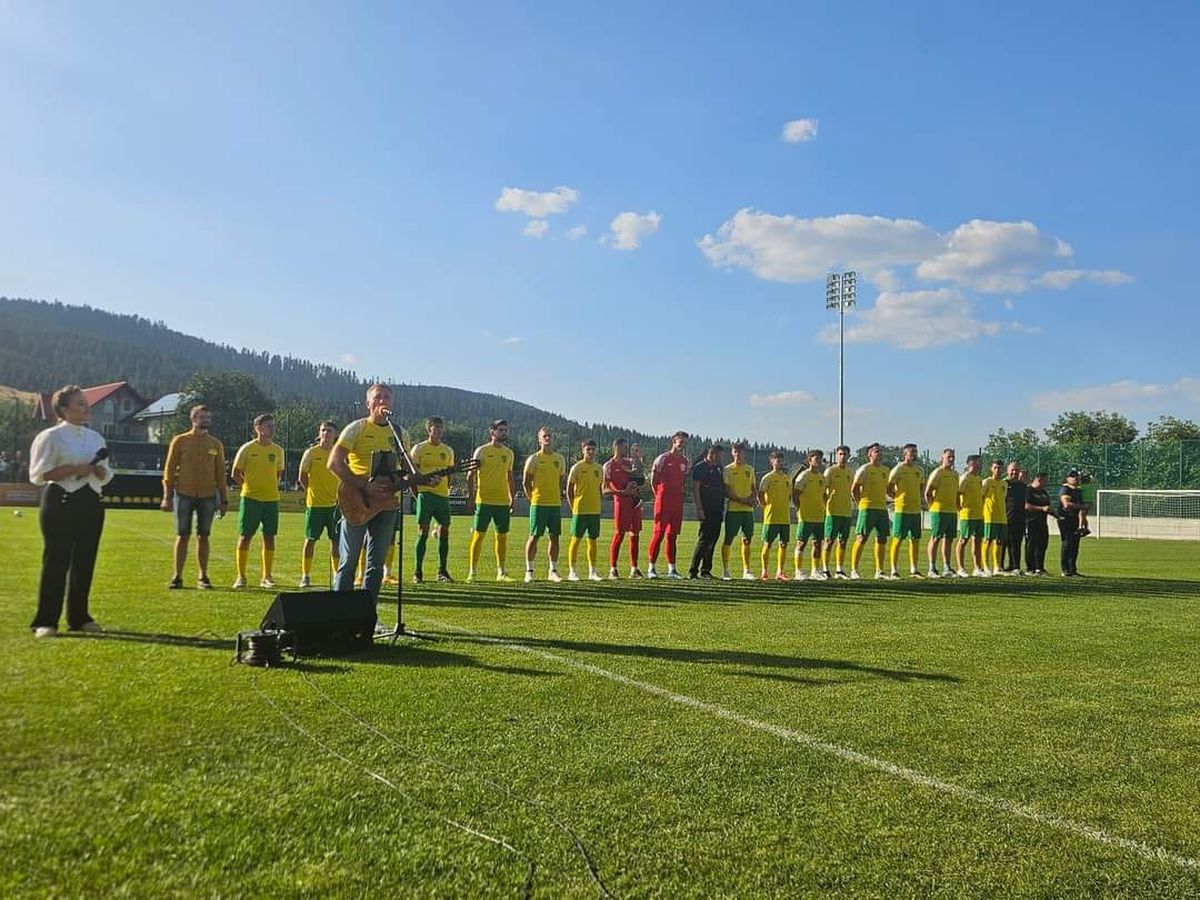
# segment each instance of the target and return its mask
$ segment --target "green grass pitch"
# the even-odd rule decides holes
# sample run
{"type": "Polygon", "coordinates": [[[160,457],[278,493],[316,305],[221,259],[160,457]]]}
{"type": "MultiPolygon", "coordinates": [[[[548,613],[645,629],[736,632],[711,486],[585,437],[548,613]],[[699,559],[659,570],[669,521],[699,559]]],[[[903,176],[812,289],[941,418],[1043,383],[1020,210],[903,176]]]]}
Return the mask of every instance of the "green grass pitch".
{"type": "MultiPolygon", "coordinates": [[[[0,896],[386,896],[543,897],[960,896],[1199,896],[1200,878],[1200,584],[1193,544],[1087,540],[1079,564],[1090,579],[1013,579],[789,584],[690,582],[408,585],[407,625],[434,638],[268,672],[230,664],[235,632],[255,627],[271,600],[268,591],[231,591],[234,521],[214,527],[213,593],[197,592],[191,560],[185,590],[168,592],[171,517],[155,512],[112,511],[106,525],[91,608],[110,634],[36,641],[30,634],[41,545],[34,511],[0,517],[0,660],[0,896]]],[[[298,576],[301,518],[284,515],[275,574],[283,590],[298,576]]],[[[454,521],[451,569],[463,577],[468,523],[454,521]]],[[[522,572],[523,522],[510,537],[509,571],[522,572]]],[[[689,558],[695,526],[689,523],[680,558],[689,558]]],[[[484,577],[493,575],[490,536],[484,552],[484,577]]],[[[258,581],[257,540],[249,578],[258,581]]]]}

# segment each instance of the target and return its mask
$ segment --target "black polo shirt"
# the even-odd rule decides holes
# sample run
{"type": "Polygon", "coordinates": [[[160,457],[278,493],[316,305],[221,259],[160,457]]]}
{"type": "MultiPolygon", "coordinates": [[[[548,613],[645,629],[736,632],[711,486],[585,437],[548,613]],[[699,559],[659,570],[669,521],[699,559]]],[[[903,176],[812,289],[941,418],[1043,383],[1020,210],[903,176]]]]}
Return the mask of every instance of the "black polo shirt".
{"type": "Polygon", "coordinates": [[[1062,503],[1063,496],[1069,497],[1076,504],[1082,504],[1082,494],[1079,488],[1072,487],[1064,483],[1059,490],[1059,519],[1069,525],[1079,526],[1079,508],[1069,509],[1065,508],[1062,503]]]}
{"type": "Polygon", "coordinates": [[[692,480],[699,485],[700,501],[705,510],[721,509],[724,505],[725,491],[722,467],[703,459],[692,468],[692,480]]]}
{"type": "Polygon", "coordinates": [[[1029,493],[1029,486],[1019,479],[1007,479],[1006,516],[1008,522],[1023,520],[1026,514],[1025,503],[1029,493]]]}
{"type": "MultiPolygon", "coordinates": [[[[1032,505],[1040,507],[1052,505],[1049,495],[1045,488],[1036,488],[1030,487],[1027,502],[1032,505]]],[[[1039,512],[1032,512],[1027,510],[1026,513],[1028,524],[1032,525],[1044,525],[1046,522],[1046,514],[1039,512]]]]}

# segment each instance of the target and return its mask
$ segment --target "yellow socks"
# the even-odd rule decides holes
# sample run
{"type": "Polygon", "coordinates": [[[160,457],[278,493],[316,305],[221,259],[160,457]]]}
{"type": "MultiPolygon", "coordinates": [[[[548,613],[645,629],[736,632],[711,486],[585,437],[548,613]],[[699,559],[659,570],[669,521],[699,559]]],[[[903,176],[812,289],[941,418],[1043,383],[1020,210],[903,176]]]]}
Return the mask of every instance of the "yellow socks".
{"type": "Polygon", "coordinates": [[[763,543],[760,549],[760,564],[762,572],[765,576],[767,573],[768,560],[769,550],[769,544],[763,543]]]}
{"type": "Polygon", "coordinates": [[[743,541],[741,548],[741,555],[744,571],[749,571],[751,564],[751,556],[750,543],[747,541],[743,541]]]}
{"type": "Polygon", "coordinates": [[[507,534],[496,533],[495,538],[495,543],[494,547],[496,560],[498,571],[502,571],[505,569],[507,545],[507,534]]]}
{"type": "Polygon", "coordinates": [[[918,543],[914,540],[910,540],[909,545],[909,551],[910,571],[918,571],[918,543]]]}
{"type": "Polygon", "coordinates": [[[576,565],[577,555],[578,551],[579,539],[573,536],[570,540],[568,546],[568,561],[569,569],[574,570],[576,565]]]}
{"type": "Polygon", "coordinates": [[[302,575],[307,577],[311,575],[313,560],[313,556],[303,555],[302,553],[301,567],[302,575]]]}
{"type": "Polygon", "coordinates": [[[783,573],[786,556],[786,545],[781,543],[777,550],[777,566],[776,571],[777,575],[783,573]]]}
{"type": "Polygon", "coordinates": [[[876,541],[874,545],[874,559],[876,572],[883,571],[884,563],[884,545],[882,542],[876,541]]]}
{"type": "Polygon", "coordinates": [[[261,554],[262,560],[263,578],[269,578],[272,576],[273,568],[274,550],[269,550],[264,546],[261,554]]]}
{"type": "Polygon", "coordinates": [[[900,544],[900,539],[893,537],[890,544],[890,554],[889,552],[891,570],[896,571],[898,567],[900,544]]]}
{"type": "Polygon", "coordinates": [[[723,544],[721,548],[721,554],[723,566],[725,570],[729,569],[731,554],[731,545],[727,544],[723,544]]]}
{"type": "Polygon", "coordinates": [[[594,571],[596,566],[597,556],[597,540],[590,537],[586,539],[586,551],[587,559],[590,571],[594,571]]]}
{"type": "Polygon", "coordinates": [[[468,551],[469,563],[469,571],[474,572],[480,559],[484,537],[484,533],[477,531],[472,531],[469,543],[468,551]]]}
{"type": "Polygon", "coordinates": [[[853,570],[857,571],[861,561],[861,557],[864,551],[865,542],[857,541],[853,546],[851,552],[851,565],[853,570]]]}
{"type": "Polygon", "coordinates": [[[237,573],[239,578],[245,578],[249,552],[249,548],[244,548],[238,544],[235,553],[237,573]]]}

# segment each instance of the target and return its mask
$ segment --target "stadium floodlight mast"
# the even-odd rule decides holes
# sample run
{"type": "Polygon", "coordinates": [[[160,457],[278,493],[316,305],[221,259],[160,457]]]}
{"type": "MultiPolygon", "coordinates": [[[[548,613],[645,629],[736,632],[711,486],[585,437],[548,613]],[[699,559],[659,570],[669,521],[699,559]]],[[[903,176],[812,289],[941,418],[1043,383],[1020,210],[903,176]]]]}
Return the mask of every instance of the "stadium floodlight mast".
{"type": "Polygon", "coordinates": [[[844,429],[844,316],[847,309],[853,308],[856,304],[856,271],[851,270],[841,273],[828,273],[826,280],[826,308],[837,311],[839,319],[839,412],[838,419],[839,437],[838,442],[839,446],[845,444],[844,429]]]}

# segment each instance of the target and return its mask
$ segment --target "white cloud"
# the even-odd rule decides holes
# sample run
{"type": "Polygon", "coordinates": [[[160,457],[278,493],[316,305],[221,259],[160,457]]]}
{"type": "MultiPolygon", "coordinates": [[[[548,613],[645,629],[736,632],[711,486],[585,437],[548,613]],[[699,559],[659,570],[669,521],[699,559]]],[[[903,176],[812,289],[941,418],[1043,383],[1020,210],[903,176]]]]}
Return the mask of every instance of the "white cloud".
{"type": "Polygon", "coordinates": [[[617,249],[624,250],[632,250],[640,247],[642,239],[657,232],[661,219],[661,215],[653,211],[643,214],[627,211],[619,214],[613,219],[610,225],[613,246],[617,249]]]}
{"type": "Polygon", "coordinates": [[[526,236],[537,238],[543,237],[549,228],[549,224],[543,219],[530,219],[526,224],[522,232],[526,236]]]}
{"type": "Polygon", "coordinates": [[[354,366],[357,362],[357,357],[352,353],[347,352],[341,354],[339,358],[341,364],[347,366],[354,366]]]}
{"type": "Polygon", "coordinates": [[[587,226],[583,224],[578,224],[573,226],[566,231],[565,236],[568,240],[577,240],[586,236],[587,232],[587,226]]]}
{"type": "Polygon", "coordinates": [[[502,339],[500,343],[508,345],[519,343],[523,341],[523,338],[518,336],[510,336],[502,339]]]}
{"type": "Polygon", "coordinates": [[[1118,410],[1141,406],[1156,401],[1180,400],[1192,405],[1200,404],[1200,379],[1182,378],[1170,383],[1142,383],[1126,379],[1107,384],[1060,390],[1047,391],[1034,395],[1031,402],[1034,408],[1050,412],[1059,412],[1065,409],[1105,409],[1118,410]]]}
{"type": "Polygon", "coordinates": [[[564,186],[560,186],[549,192],[541,192],[509,187],[504,187],[494,205],[496,210],[503,212],[520,212],[532,218],[543,218],[547,216],[566,212],[571,206],[579,200],[580,194],[578,190],[564,186]]]}
{"type": "Polygon", "coordinates": [[[1134,280],[1132,276],[1118,270],[1057,269],[1045,272],[1036,280],[1035,284],[1058,289],[1065,289],[1080,281],[1106,285],[1116,285],[1129,283],[1134,280]]]}
{"type": "Polygon", "coordinates": [[[755,393],[750,396],[749,402],[752,407],[785,407],[805,405],[813,402],[816,398],[807,391],[799,390],[794,390],[765,395],[755,393]]]}
{"type": "Polygon", "coordinates": [[[811,118],[804,118],[786,122],[781,133],[781,139],[788,143],[797,143],[810,141],[816,139],[818,132],[818,120],[811,118]]]}
{"type": "MultiPolygon", "coordinates": [[[[974,340],[981,336],[994,336],[1007,332],[1030,332],[1028,328],[1016,322],[984,321],[976,318],[970,302],[956,289],[940,289],[908,292],[882,292],[873,307],[861,310],[851,320],[845,332],[845,340],[849,343],[884,342],[903,349],[912,350],[974,340]]],[[[838,329],[830,325],[821,332],[820,339],[827,343],[837,343],[838,329]]]]}
{"type": "Polygon", "coordinates": [[[869,276],[869,280],[875,287],[881,291],[898,291],[903,289],[903,283],[893,270],[889,269],[880,269],[869,276]]]}
{"type": "Polygon", "coordinates": [[[1011,298],[1004,298],[1002,304],[1006,310],[1011,311],[1014,309],[1014,304],[1011,298]]]}
{"type": "Polygon", "coordinates": [[[945,237],[945,246],[941,253],[920,263],[915,272],[922,280],[943,281],[989,293],[1024,291],[1041,270],[1055,259],[1069,257],[1072,252],[1070,246],[1056,238],[1042,234],[1032,222],[1000,222],[975,219],[957,227],[945,237]]]}

